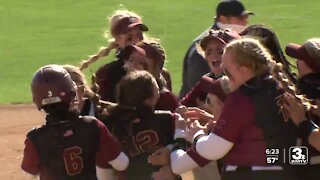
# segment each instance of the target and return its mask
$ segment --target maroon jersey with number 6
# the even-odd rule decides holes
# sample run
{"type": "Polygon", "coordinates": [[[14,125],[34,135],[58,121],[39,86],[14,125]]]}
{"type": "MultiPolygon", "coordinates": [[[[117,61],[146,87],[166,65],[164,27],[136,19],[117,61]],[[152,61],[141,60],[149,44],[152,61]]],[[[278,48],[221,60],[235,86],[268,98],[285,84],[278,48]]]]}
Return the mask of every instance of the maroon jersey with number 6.
{"type": "Polygon", "coordinates": [[[115,159],[121,153],[120,144],[109,132],[105,125],[98,120],[92,117],[80,117],[77,119],[56,125],[45,125],[40,128],[35,129],[29,132],[25,141],[24,155],[21,167],[25,171],[34,175],[40,175],[40,179],[61,180],[65,179],[90,180],[96,180],[96,166],[103,168],[107,167],[108,162],[115,159]]]}

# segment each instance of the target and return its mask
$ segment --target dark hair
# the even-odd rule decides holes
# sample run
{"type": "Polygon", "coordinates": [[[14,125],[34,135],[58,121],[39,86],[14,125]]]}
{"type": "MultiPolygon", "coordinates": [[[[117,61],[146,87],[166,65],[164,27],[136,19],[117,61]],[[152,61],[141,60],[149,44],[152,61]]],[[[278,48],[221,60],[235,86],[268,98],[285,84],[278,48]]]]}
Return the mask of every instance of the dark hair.
{"type": "Polygon", "coordinates": [[[272,56],[273,59],[278,63],[278,62],[282,64],[284,70],[288,75],[291,81],[295,83],[296,79],[295,75],[291,72],[291,67],[294,67],[285,57],[279,42],[278,38],[275,33],[275,32],[266,26],[261,24],[257,24],[249,26],[239,34],[242,36],[247,36],[255,38],[259,40],[262,44],[269,52],[272,56]]]}
{"type": "Polygon", "coordinates": [[[141,106],[145,100],[153,96],[154,94],[154,86],[156,82],[154,78],[149,72],[145,71],[133,71],[126,75],[126,76],[122,78],[118,85],[117,94],[117,100],[118,104],[123,106],[136,107],[134,108],[141,106]]]}
{"type": "Polygon", "coordinates": [[[143,110],[144,114],[146,110],[148,111],[143,104],[145,100],[149,98],[154,96],[154,87],[157,83],[154,78],[149,72],[145,71],[132,71],[124,77],[121,80],[118,85],[118,105],[110,109],[109,113],[108,118],[112,127],[112,131],[115,136],[120,140],[124,149],[128,149],[131,141],[132,127],[135,122],[133,121],[140,118],[140,114],[143,110]]]}

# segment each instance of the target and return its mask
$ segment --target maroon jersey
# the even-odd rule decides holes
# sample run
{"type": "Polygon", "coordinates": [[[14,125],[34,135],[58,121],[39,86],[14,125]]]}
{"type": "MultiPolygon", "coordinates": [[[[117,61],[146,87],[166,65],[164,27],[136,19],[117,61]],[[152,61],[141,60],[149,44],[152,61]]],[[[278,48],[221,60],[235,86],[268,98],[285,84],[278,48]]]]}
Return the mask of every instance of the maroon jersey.
{"type": "Polygon", "coordinates": [[[181,104],[186,106],[189,107],[196,107],[197,105],[197,99],[199,99],[203,101],[205,101],[208,93],[210,93],[214,94],[223,101],[225,100],[226,95],[223,90],[218,80],[216,80],[220,78],[211,73],[211,74],[206,75],[202,76],[202,77],[192,89],[184,96],[180,102],[181,104]]]}
{"type": "Polygon", "coordinates": [[[179,103],[177,99],[173,93],[167,90],[163,90],[161,91],[160,92],[160,97],[156,105],[155,109],[158,110],[168,110],[172,112],[174,112],[179,105],[179,103]]]}
{"type": "MultiPolygon", "coordinates": [[[[223,159],[223,164],[226,165],[247,166],[258,165],[266,165],[266,148],[279,148],[281,150],[285,148],[287,149],[291,146],[295,145],[296,137],[296,129],[292,121],[286,122],[278,104],[278,100],[282,97],[283,93],[278,87],[277,83],[269,75],[264,75],[262,76],[256,77],[248,81],[237,90],[229,95],[226,100],[219,119],[218,120],[213,133],[234,144],[232,148],[223,159]]],[[[195,149],[191,148],[188,153],[193,159],[201,165],[205,164],[204,158],[197,154],[195,149]]],[[[279,161],[281,164],[283,161],[279,161]]]]}
{"type": "Polygon", "coordinates": [[[133,119],[140,119],[134,123],[126,124],[120,124],[119,120],[120,121],[127,121],[124,119],[122,119],[115,115],[111,114],[110,119],[114,124],[112,132],[119,140],[122,144],[123,149],[129,157],[130,162],[128,167],[125,172],[127,178],[129,179],[150,180],[153,172],[159,170],[159,167],[153,166],[149,164],[147,160],[149,155],[156,150],[169,144],[173,142],[173,139],[175,127],[174,126],[175,118],[174,114],[173,114],[168,111],[154,112],[150,108],[146,107],[141,107],[136,111],[134,115],[126,116],[124,110],[121,114],[121,116],[130,118],[129,123],[133,119]],[[130,133],[127,133],[129,129],[130,133]]]}
{"type": "Polygon", "coordinates": [[[91,117],[80,117],[80,118],[53,126],[44,125],[41,128],[35,129],[29,132],[25,141],[24,155],[21,167],[24,171],[35,175],[39,174],[41,179],[59,180],[68,179],[77,179],[96,180],[96,165],[102,168],[107,167],[109,161],[114,160],[120,153],[120,143],[111,135],[106,127],[99,121],[91,117]]]}
{"type": "Polygon", "coordinates": [[[96,75],[96,79],[97,83],[99,86],[99,92],[98,92],[101,97],[102,100],[113,102],[116,102],[116,87],[119,82],[121,79],[126,73],[125,69],[123,68],[124,62],[124,52],[120,50],[117,50],[116,59],[116,60],[102,66],[97,70],[96,75]]]}

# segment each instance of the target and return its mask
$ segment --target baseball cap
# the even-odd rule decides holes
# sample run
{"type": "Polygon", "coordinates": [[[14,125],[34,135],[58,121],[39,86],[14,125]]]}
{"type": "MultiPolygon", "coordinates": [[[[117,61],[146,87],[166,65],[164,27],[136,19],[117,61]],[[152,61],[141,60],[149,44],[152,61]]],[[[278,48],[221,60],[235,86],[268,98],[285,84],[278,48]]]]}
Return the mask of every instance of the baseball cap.
{"type": "Polygon", "coordinates": [[[163,65],[165,60],[165,56],[160,52],[152,45],[148,43],[144,42],[141,42],[135,45],[131,45],[125,48],[124,52],[125,54],[125,59],[128,59],[133,50],[134,50],[146,57],[157,61],[161,63],[158,63],[163,65]]]}
{"type": "Polygon", "coordinates": [[[228,30],[210,30],[207,36],[203,38],[200,42],[200,45],[203,50],[206,48],[210,40],[211,40],[215,39],[220,41],[221,43],[226,44],[235,39],[237,39],[241,37],[240,35],[235,32],[228,30]]]}
{"type": "Polygon", "coordinates": [[[222,102],[226,99],[227,93],[222,86],[222,81],[224,81],[220,78],[217,80],[215,80],[207,76],[203,76],[200,81],[201,87],[202,90],[206,93],[208,93],[216,95],[222,102]]]}
{"type": "Polygon", "coordinates": [[[246,11],[244,6],[240,1],[236,0],[225,0],[221,2],[220,2],[217,7],[216,10],[216,15],[217,17],[221,15],[224,16],[234,16],[238,17],[239,16],[254,15],[254,13],[249,11],[246,11]]]}
{"type": "Polygon", "coordinates": [[[130,16],[132,17],[126,17],[121,19],[112,30],[112,34],[114,35],[125,34],[127,33],[135,27],[139,27],[141,30],[142,31],[147,31],[149,30],[147,26],[144,24],[142,22],[139,18],[130,16]]]}
{"type": "Polygon", "coordinates": [[[296,59],[304,61],[308,67],[310,67],[313,71],[318,72],[320,72],[320,64],[318,64],[316,58],[312,57],[308,52],[306,48],[306,43],[305,43],[301,45],[293,43],[289,43],[286,47],[285,50],[286,54],[291,57],[296,59]]]}

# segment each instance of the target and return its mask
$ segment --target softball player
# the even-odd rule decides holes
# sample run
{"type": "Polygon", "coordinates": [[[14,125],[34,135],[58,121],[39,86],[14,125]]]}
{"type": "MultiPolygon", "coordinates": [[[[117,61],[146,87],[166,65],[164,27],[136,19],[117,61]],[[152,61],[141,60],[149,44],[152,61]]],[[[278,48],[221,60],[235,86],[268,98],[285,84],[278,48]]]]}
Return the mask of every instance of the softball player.
{"type": "Polygon", "coordinates": [[[158,101],[156,106],[156,110],[169,110],[173,113],[179,104],[175,96],[166,87],[166,81],[163,77],[161,73],[162,72],[166,56],[163,47],[161,47],[160,43],[156,41],[143,41],[145,42],[140,42],[135,45],[129,46],[124,50],[126,54],[125,55],[128,59],[125,64],[125,68],[129,71],[138,70],[145,70],[152,74],[156,80],[160,89],[160,97],[158,101]]]}
{"type": "Polygon", "coordinates": [[[159,166],[153,166],[148,163],[147,159],[150,154],[156,150],[173,142],[173,136],[175,128],[175,116],[169,111],[164,111],[160,112],[154,110],[159,98],[159,88],[155,79],[151,74],[145,71],[132,71],[122,79],[119,84],[118,95],[118,106],[111,110],[108,119],[112,122],[113,126],[112,132],[120,141],[124,149],[130,160],[130,164],[125,173],[126,179],[135,179],[144,180],[151,179],[151,174],[159,169],[159,166]]]}
{"type": "Polygon", "coordinates": [[[199,53],[205,58],[210,68],[211,72],[203,76],[202,78],[185,97],[183,97],[180,103],[188,107],[195,107],[204,104],[206,97],[208,89],[205,84],[208,82],[207,77],[214,79],[219,79],[223,74],[222,69],[220,68],[223,50],[228,43],[234,39],[240,38],[240,36],[236,33],[228,31],[216,30],[210,30],[207,36],[204,37],[200,42],[197,49],[199,53]]]}
{"type": "Polygon", "coordinates": [[[21,167],[26,172],[33,175],[39,175],[41,179],[105,179],[105,173],[104,169],[109,163],[114,168],[118,170],[125,170],[128,165],[128,158],[125,154],[121,152],[120,143],[111,135],[106,127],[98,120],[93,117],[79,116],[77,96],[77,87],[66,70],[62,66],[56,65],[47,65],[39,69],[34,76],[31,85],[33,100],[37,108],[46,112],[46,123],[41,127],[31,130],[28,134],[25,143],[24,155],[21,167]]]}
{"type": "Polygon", "coordinates": [[[201,132],[196,124],[189,126],[188,136],[193,136],[193,147],[186,152],[178,150],[171,153],[171,165],[174,173],[179,174],[183,172],[196,167],[205,165],[209,160],[214,160],[222,158],[223,163],[222,178],[226,180],[233,179],[296,179],[296,175],[293,169],[280,161],[273,165],[267,165],[266,156],[266,148],[276,148],[283,149],[295,145],[296,137],[294,123],[284,121],[285,116],[281,112],[281,100],[284,91],[285,92],[295,95],[292,82],[288,79],[286,74],[282,72],[280,64],[277,64],[271,57],[267,50],[256,40],[248,38],[243,38],[232,42],[228,44],[223,55],[222,68],[230,80],[230,85],[233,92],[227,96],[220,116],[212,132],[208,136],[201,132]]]}
{"type": "Polygon", "coordinates": [[[142,23],[141,17],[135,13],[131,11],[125,10],[118,10],[109,18],[110,26],[110,35],[113,39],[108,40],[110,41],[108,47],[102,47],[100,51],[95,55],[91,56],[87,61],[83,61],[80,67],[81,71],[85,69],[93,63],[109,54],[111,50],[116,49],[116,60],[102,66],[96,71],[97,83],[99,86],[99,94],[102,100],[108,101],[115,102],[115,90],[116,85],[120,80],[126,73],[123,67],[124,63],[123,50],[127,45],[131,45],[136,43],[144,39],[144,32],[148,31],[148,27],[142,23]]]}
{"type": "Polygon", "coordinates": [[[320,121],[320,111],[319,107],[320,103],[319,99],[320,97],[320,78],[319,74],[320,70],[320,38],[312,38],[307,41],[302,45],[291,43],[287,45],[286,49],[286,53],[297,60],[298,77],[297,84],[298,90],[307,97],[315,102],[318,107],[314,108],[308,107],[300,104],[294,96],[289,95],[289,94],[285,96],[287,101],[286,108],[292,120],[296,125],[298,127],[298,131],[303,144],[308,147],[309,160],[309,164],[305,166],[299,166],[298,169],[300,179],[320,179],[320,176],[318,172],[320,169],[320,133],[319,129],[320,121]],[[305,113],[307,109],[308,113],[305,113]]]}

